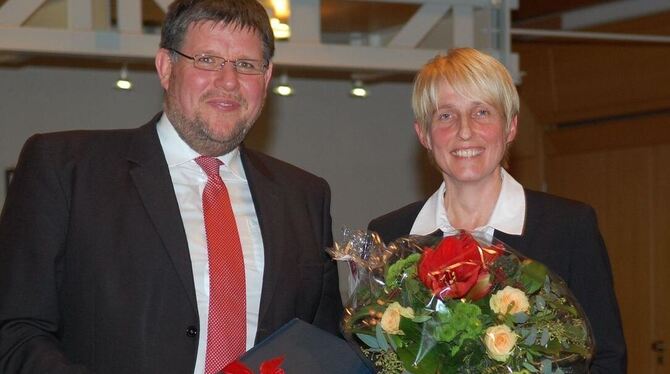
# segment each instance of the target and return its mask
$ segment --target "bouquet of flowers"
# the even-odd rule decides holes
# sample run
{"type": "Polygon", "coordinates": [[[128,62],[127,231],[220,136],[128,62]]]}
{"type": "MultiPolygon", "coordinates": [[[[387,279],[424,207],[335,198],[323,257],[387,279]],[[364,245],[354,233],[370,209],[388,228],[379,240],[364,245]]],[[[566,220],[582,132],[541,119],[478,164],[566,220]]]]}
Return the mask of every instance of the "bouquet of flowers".
{"type": "Polygon", "coordinates": [[[464,231],[449,237],[417,236],[403,237],[386,246],[374,232],[346,231],[344,241],[327,250],[335,260],[350,262],[355,286],[345,311],[344,330],[347,336],[356,340],[381,373],[387,374],[408,372],[419,374],[450,373],[586,373],[593,350],[593,340],[588,320],[563,281],[539,262],[526,258],[499,241],[489,242],[464,231]]]}

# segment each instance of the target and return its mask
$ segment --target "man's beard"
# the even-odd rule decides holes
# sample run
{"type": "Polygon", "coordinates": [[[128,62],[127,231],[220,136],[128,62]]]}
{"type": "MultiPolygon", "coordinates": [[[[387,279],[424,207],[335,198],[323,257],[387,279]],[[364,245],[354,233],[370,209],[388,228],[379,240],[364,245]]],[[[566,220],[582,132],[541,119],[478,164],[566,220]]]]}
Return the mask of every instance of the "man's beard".
{"type": "Polygon", "coordinates": [[[255,118],[248,122],[241,118],[234,126],[230,134],[223,139],[219,139],[211,134],[209,125],[197,113],[193,119],[188,118],[180,111],[172,106],[168,99],[165,106],[166,115],[179,135],[190,147],[201,155],[214,157],[226,154],[239,146],[252,126],[255,118]]]}

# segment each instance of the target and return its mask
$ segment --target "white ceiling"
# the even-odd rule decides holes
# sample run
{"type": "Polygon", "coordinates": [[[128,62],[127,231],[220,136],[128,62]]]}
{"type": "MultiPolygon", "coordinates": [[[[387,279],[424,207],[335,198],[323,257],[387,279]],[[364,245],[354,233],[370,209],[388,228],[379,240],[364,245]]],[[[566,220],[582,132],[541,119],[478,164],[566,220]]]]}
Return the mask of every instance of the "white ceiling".
{"type": "MultiPolygon", "coordinates": [[[[589,38],[588,34],[570,32],[608,23],[670,11],[670,0],[628,0],[612,1],[568,0],[563,2],[566,8],[550,15],[560,20],[558,30],[541,31],[512,26],[512,11],[520,6],[517,0],[291,0],[291,40],[278,42],[274,62],[277,66],[343,71],[374,75],[414,72],[427,60],[440,52],[455,46],[471,46],[485,50],[499,58],[519,81],[518,57],[510,51],[512,35],[539,35],[589,38]]],[[[71,56],[98,59],[124,59],[147,61],[153,59],[159,40],[159,25],[170,0],[0,0],[0,61],[17,61],[32,56],[71,56]]],[[[670,42],[670,36],[656,37],[655,42],[670,42]]],[[[547,16],[535,15],[530,23],[547,16]]],[[[625,37],[613,33],[612,38],[625,37]]],[[[529,24],[527,18],[520,24],[529,24]]]]}

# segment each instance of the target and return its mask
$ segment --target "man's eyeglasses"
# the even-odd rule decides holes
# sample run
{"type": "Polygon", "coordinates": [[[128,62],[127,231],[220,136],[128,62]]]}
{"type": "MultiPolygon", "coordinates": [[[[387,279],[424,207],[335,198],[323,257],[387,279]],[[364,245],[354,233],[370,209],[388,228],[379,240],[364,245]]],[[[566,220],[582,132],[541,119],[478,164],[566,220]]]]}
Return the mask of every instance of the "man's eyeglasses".
{"type": "Polygon", "coordinates": [[[264,74],[268,66],[263,60],[245,59],[229,60],[221,57],[205,54],[200,54],[193,56],[189,56],[175,49],[168,49],[171,51],[185,58],[192,60],[195,68],[210,71],[218,71],[223,69],[226,63],[231,63],[237,73],[248,75],[259,75],[264,74]]]}

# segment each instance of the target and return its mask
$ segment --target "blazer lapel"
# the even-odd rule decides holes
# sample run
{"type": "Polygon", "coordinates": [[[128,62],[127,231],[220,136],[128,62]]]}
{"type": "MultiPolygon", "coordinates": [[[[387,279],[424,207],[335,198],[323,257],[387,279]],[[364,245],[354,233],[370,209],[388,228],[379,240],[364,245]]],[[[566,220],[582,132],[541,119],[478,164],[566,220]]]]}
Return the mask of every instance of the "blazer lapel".
{"type": "Polygon", "coordinates": [[[264,268],[259,317],[259,327],[267,314],[272,303],[275,288],[278,282],[278,277],[285,268],[282,264],[285,260],[280,250],[287,239],[281,225],[283,208],[284,203],[277,192],[278,188],[273,176],[263,161],[254,153],[241,146],[240,149],[242,160],[259,223],[263,241],[264,251],[264,268]]]}
{"type": "Polygon", "coordinates": [[[536,216],[538,212],[535,208],[535,202],[531,196],[524,189],[526,200],[526,212],[523,230],[521,235],[512,235],[496,230],[494,233],[494,237],[502,241],[517,251],[521,252],[522,254],[527,252],[527,248],[533,244],[535,236],[538,230],[536,226],[538,219],[536,216]]]}
{"type": "Polygon", "coordinates": [[[144,206],[156,229],[181,281],[194,309],[197,315],[197,305],[192,270],[186,237],[179,209],[168,168],[156,130],[156,123],[160,117],[160,113],[149,123],[141,127],[129,145],[127,157],[129,164],[129,172],[142,200],[144,206]]]}

